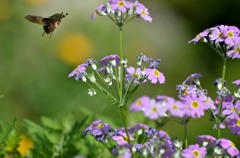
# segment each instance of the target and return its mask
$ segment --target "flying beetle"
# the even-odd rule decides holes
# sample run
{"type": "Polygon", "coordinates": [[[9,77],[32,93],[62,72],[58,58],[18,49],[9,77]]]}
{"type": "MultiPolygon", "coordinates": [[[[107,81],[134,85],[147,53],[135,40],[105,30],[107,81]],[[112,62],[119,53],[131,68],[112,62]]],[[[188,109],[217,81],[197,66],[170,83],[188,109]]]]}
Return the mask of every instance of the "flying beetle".
{"type": "Polygon", "coordinates": [[[53,15],[46,18],[45,17],[30,15],[26,15],[25,18],[26,19],[31,22],[34,23],[38,24],[43,25],[43,26],[44,31],[42,35],[43,37],[46,32],[46,34],[50,34],[50,38],[53,32],[60,24],[62,19],[66,17],[68,14],[69,13],[64,14],[63,12],[61,13],[57,13],[53,15]]]}

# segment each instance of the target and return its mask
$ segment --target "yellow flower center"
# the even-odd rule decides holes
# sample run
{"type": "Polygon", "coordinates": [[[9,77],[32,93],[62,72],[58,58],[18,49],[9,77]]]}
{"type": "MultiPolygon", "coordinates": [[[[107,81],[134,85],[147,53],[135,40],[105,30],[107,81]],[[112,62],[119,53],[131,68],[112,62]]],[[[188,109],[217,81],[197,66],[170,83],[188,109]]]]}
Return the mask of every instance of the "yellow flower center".
{"type": "Polygon", "coordinates": [[[217,35],[221,38],[223,38],[223,34],[221,32],[217,35]]]}
{"type": "Polygon", "coordinates": [[[231,110],[231,112],[235,112],[236,108],[234,106],[231,110]]]}
{"type": "Polygon", "coordinates": [[[200,34],[201,33],[197,34],[195,38],[200,38],[201,37],[200,34]]]}
{"type": "Polygon", "coordinates": [[[239,52],[240,51],[240,47],[236,47],[234,51],[237,52],[239,52]]]}
{"type": "Polygon", "coordinates": [[[183,94],[186,96],[189,94],[188,91],[185,91],[183,94]]]}
{"type": "Polygon", "coordinates": [[[178,107],[175,103],[173,106],[174,111],[175,110],[179,109],[178,108],[178,107]]]}
{"type": "Polygon", "coordinates": [[[228,33],[228,37],[233,38],[234,36],[234,35],[233,31],[228,31],[227,35],[228,33]]]}
{"type": "Polygon", "coordinates": [[[142,105],[142,101],[141,100],[137,100],[136,103],[137,106],[141,106],[142,105]]]}
{"type": "Polygon", "coordinates": [[[200,106],[198,102],[196,101],[192,101],[192,104],[191,104],[193,108],[198,108],[200,106]]]}
{"type": "Polygon", "coordinates": [[[210,100],[207,98],[205,101],[208,103],[210,103],[210,100]]]}
{"type": "Polygon", "coordinates": [[[124,136],[122,137],[124,141],[128,142],[128,140],[127,136],[124,136]]]}
{"type": "Polygon", "coordinates": [[[157,112],[157,108],[155,107],[153,107],[152,110],[152,112],[157,112]]]}
{"type": "Polygon", "coordinates": [[[159,77],[160,76],[160,72],[159,71],[155,69],[154,72],[155,76],[159,77]]]}
{"type": "Polygon", "coordinates": [[[142,15],[146,16],[146,13],[143,9],[142,14],[142,15]]]}
{"type": "Polygon", "coordinates": [[[124,2],[123,1],[119,1],[118,4],[118,6],[124,6],[124,2]]]}
{"type": "Polygon", "coordinates": [[[138,78],[138,74],[136,73],[134,73],[133,76],[134,78],[138,78]]]}
{"type": "Polygon", "coordinates": [[[101,129],[103,126],[101,123],[97,125],[97,128],[101,129]]]}
{"type": "Polygon", "coordinates": [[[239,118],[236,124],[239,128],[240,126],[240,120],[239,118]]]}
{"type": "Polygon", "coordinates": [[[235,144],[231,141],[230,142],[231,147],[235,148],[235,144]]]}
{"type": "Polygon", "coordinates": [[[195,158],[196,156],[196,158],[200,156],[200,152],[197,150],[193,150],[193,154],[195,158]]]}

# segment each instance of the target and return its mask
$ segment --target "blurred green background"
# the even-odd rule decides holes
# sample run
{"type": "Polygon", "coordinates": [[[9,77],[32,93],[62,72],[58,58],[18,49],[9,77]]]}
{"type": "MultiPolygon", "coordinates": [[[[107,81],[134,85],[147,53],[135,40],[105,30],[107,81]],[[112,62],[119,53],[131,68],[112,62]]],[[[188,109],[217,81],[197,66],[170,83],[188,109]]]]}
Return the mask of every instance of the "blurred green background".
{"type": "MultiPolygon", "coordinates": [[[[24,119],[39,121],[40,116],[47,116],[55,118],[61,118],[72,112],[78,120],[89,114],[94,114],[99,119],[103,119],[107,122],[121,126],[121,118],[117,108],[108,101],[98,97],[90,97],[87,93],[87,87],[81,83],[69,78],[68,74],[79,64],[90,58],[100,59],[111,53],[118,53],[118,28],[106,17],[97,17],[94,21],[90,21],[90,16],[97,6],[108,1],[98,0],[91,1],[77,0],[66,1],[62,0],[0,0],[0,98],[0,120],[7,121],[17,115],[18,119],[17,125],[20,129],[24,128],[24,119]],[[61,12],[69,14],[54,32],[51,38],[47,35],[42,37],[43,30],[42,26],[31,23],[24,19],[25,14],[36,15],[46,17],[61,12]]],[[[176,85],[182,82],[189,74],[198,72],[204,76],[201,80],[203,87],[208,89],[209,95],[214,99],[216,95],[216,90],[213,84],[215,79],[221,76],[222,62],[219,56],[205,44],[200,43],[195,45],[186,43],[206,28],[222,24],[240,26],[239,10],[240,0],[225,1],[221,0],[210,1],[206,0],[142,0],[141,2],[148,8],[153,19],[152,24],[136,18],[124,28],[123,39],[124,54],[129,60],[129,65],[135,65],[136,55],[142,52],[150,56],[162,59],[160,70],[166,77],[166,85],[157,85],[145,84],[129,99],[129,104],[142,95],[153,97],[157,95],[169,95],[177,98],[176,85]]],[[[208,116],[203,118],[190,121],[189,128],[191,141],[196,141],[196,135],[205,134],[211,134],[216,136],[216,131],[212,130],[213,123],[209,122],[208,116]]],[[[231,82],[240,78],[239,68],[240,60],[229,60],[226,77],[229,89],[234,90],[231,82]]],[[[183,134],[176,123],[171,122],[162,128],[173,136],[179,135],[181,139],[183,134]]],[[[144,120],[141,114],[130,114],[130,125],[144,120]]],[[[235,140],[230,131],[224,130],[224,137],[235,140]]],[[[239,142],[235,142],[239,147],[239,142]]]]}

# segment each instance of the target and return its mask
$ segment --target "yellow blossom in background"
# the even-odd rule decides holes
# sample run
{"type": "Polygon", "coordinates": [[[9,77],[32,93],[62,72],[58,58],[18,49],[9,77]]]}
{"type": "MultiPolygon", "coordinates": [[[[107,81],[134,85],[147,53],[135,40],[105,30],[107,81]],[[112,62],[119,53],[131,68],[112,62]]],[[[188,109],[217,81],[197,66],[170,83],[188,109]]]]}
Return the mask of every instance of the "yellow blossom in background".
{"type": "Polygon", "coordinates": [[[51,1],[49,0],[25,0],[26,3],[30,5],[36,5],[36,6],[40,5],[44,5],[49,3],[51,1]]]}
{"type": "Polygon", "coordinates": [[[1,10],[0,18],[0,22],[5,20],[9,18],[12,12],[12,8],[9,0],[0,0],[0,12],[1,10]]]}
{"type": "Polygon", "coordinates": [[[32,145],[32,140],[30,138],[26,137],[22,137],[20,142],[19,145],[18,149],[16,149],[20,152],[21,156],[25,156],[29,150],[31,147],[32,149],[33,143],[32,145]]]}
{"type": "Polygon", "coordinates": [[[86,59],[91,58],[93,53],[93,45],[90,39],[89,38],[81,34],[77,33],[68,33],[70,34],[66,34],[61,40],[59,44],[59,57],[66,63],[70,65],[77,65],[86,61],[86,59]]]}

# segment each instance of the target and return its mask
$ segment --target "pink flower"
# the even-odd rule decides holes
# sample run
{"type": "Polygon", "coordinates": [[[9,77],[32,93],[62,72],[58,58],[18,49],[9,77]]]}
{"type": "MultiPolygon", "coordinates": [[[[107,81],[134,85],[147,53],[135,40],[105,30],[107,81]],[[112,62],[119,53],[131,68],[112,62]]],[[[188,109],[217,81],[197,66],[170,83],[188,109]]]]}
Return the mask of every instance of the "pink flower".
{"type": "Polygon", "coordinates": [[[135,111],[136,112],[141,111],[145,108],[144,107],[149,105],[150,103],[151,105],[151,101],[150,98],[146,96],[143,96],[139,98],[130,106],[130,111],[135,111]]]}
{"type": "Polygon", "coordinates": [[[182,155],[184,158],[205,158],[205,157],[207,153],[207,151],[205,147],[201,147],[197,144],[195,145],[191,145],[187,148],[183,150],[182,155]]]}
{"type": "Polygon", "coordinates": [[[166,111],[167,113],[167,109],[166,105],[161,103],[162,102],[157,102],[154,100],[152,100],[150,104],[144,108],[144,112],[143,110],[145,116],[153,120],[158,119],[160,117],[162,117],[167,116],[166,111]]]}
{"type": "MultiPolygon", "coordinates": [[[[113,140],[116,140],[118,145],[120,146],[124,146],[128,147],[130,144],[127,142],[129,141],[125,132],[121,132],[121,131],[117,133],[117,135],[112,137],[113,140]]],[[[132,136],[130,134],[129,138],[130,136],[130,141],[133,140],[134,140],[132,136]]]]}
{"type": "Polygon", "coordinates": [[[132,3],[129,2],[124,0],[112,0],[111,3],[112,10],[115,10],[113,11],[117,10],[122,11],[120,12],[125,13],[127,10],[128,9],[132,8],[132,3]]]}
{"type": "Polygon", "coordinates": [[[158,82],[161,84],[165,83],[165,76],[163,75],[164,74],[155,69],[151,69],[149,68],[145,70],[145,72],[148,77],[148,79],[152,82],[150,83],[154,83],[154,84],[158,82]]]}

